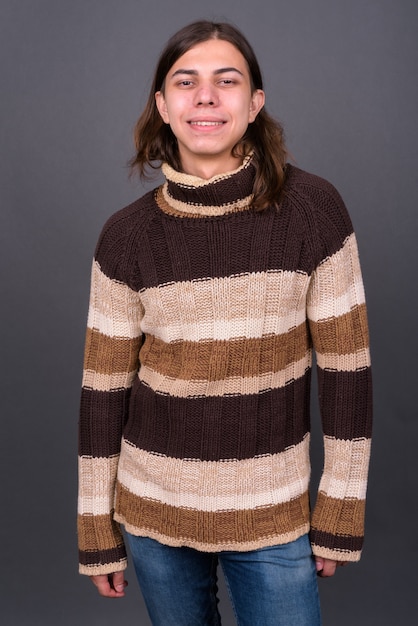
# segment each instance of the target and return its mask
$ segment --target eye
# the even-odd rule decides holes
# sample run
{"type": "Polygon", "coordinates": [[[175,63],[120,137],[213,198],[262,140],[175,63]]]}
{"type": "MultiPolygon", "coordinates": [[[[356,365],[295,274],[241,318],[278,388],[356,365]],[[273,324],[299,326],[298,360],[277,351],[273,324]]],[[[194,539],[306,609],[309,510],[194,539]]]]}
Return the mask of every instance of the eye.
{"type": "Polygon", "coordinates": [[[191,80],[185,79],[180,81],[176,84],[181,87],[188,87],[194,84],[193,83],[191,80]]]}
{"type": "Polygon", "coordinates": [[[235,84],[235,81],[233,79],[229,78],[224,78],[219,81],[219,82],[224,85],[231,85],[235,84]]]}

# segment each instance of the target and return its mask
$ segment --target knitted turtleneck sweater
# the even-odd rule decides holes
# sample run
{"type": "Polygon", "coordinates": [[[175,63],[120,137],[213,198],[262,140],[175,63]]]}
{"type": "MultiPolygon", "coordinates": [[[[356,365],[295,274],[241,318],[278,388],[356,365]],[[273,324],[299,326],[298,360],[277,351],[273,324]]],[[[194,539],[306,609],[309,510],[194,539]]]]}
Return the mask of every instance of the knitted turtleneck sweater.
{"type": "Polygon", "coordinates": [[[364,509],[371,428],[371,382],[365,301],[354,232],[342,200],[331,184],[289,165],[279,207],[257,212],[250,207],[255,166],[248,160],[239,170],[206,181],[163,167],[168,182],[111,217],[101,233],[93,264],[80,421],[80,481],[79,512],[80,572],[88,574],[105,574],[125,568],[126,558],[119,522],[130,532],[173,546],[189,546],[203,551],[250,550],[291,541],[310,530],[314,554],[339,560],[358,561],[362,545],[364,509]],[[314,512],[309,512],[309,406],[312,348],[316,353],[324,439],[325,463],[314,512]]]}

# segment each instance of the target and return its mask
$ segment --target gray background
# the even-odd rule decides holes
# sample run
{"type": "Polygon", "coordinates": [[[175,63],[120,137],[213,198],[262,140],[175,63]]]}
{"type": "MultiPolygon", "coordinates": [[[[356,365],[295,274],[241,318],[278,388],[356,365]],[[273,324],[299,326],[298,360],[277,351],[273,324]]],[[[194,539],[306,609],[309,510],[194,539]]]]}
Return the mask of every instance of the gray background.
{"type": "MultiPolygon", "coordinates": [[[[335,578],[320,582],[325,626],[415,624],[418,607],[417,580],[416,486],[417,404],[416,260],[418,181],[417,83],[418,65],[418,3],[414,0],[212,0],[183,0],[179,4],[166,0],[0,0],[1,117],[1,202],[0,249],[2,336],[1,449],[2,479],[0,619],[4,625],[66,625],[149,624],[132,571],[126,599],[115,601],[100,599],[87,579],[78,576],[75,527],[77,414],[91,259],[100,228],[109,215],[143,193],[146,188],[127,179],[126,163],[132,152],[132,129],[145,100],[156,59],[169,34],[196,18],[228,19],[238,25],[253,43],[265,75],[268,109],[284,123],[290,148],[298,165],[334,182],[349,207],[358,236],[369,307],[375,387],[375,435],[370,480],[366,546],[361,563],[340,570],[335,578]]],[[[233,624],[230,607],[221,592],[225,624],[233,624]]],[[[314,436],[314,457],[320,460],[319,435],[314,436]]]]}

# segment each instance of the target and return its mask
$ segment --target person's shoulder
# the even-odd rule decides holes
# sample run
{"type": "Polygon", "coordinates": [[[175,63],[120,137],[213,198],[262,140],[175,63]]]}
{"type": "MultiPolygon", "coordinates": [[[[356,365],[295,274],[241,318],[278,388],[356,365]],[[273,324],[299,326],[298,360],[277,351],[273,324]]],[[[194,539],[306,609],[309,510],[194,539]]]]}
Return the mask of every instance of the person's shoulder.
{"type": "Polygon", "coordinates": [[[305,226],[305,232],[308,238],[313,242],[313,246],[321,256],[332,254],[341,248],[348,237],[353,234],[353,226],[350,216],[342,198],[334,185],[327,180],[317,175],[309,173],[290,164],[288,167],[285,191],[285,195],[290,205],[290,210],[298,212],[305,226]]]}
{"type": "Polygon", "coordinates": [[[109,234],[111,236],[119,235],[129,233],[133,229],[139,226],[150,218],[154,204],[154,199],[156,190],[154,189],[127,205],[113,213],[106,221],[102,229],[101,235],[109,234]]]}
{"type": "Polygon", "coordinates": [[[304,170],[292,164],[287,164],[286,169],[286,190],[288,195],[292,196],[303,197],[314,202],[316,207],[320,202],[322,198],[323,202],[327,198],[339,205],[344,204],[340,194],[334,185],[326,179],[322,177],[304,170]]]}
{"type": "Polygon", "coordinates": [[[97,243],[94,256],[95,260],[107,275],[122,281],[126,273],[126,268],[132,255],[135,256],[135,251],[140,245],[141,239],[147,231],[147,226],[156,213],[154,209],[154,198],[156,190],[152,190],[141,197],[111,215],[104,224],[97,243]]]}

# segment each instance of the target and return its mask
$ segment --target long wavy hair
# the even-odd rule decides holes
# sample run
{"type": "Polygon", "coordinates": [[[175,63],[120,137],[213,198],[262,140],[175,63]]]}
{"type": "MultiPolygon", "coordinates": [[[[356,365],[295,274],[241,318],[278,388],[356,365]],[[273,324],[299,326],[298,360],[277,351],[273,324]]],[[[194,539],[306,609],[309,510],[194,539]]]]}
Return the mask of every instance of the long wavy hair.
{"type": "MultiPolygon", "coordinates": [[[[224,40],[234,45],[243,56],[248,66],[252,92],[258,89],[264,89],[260,67],[252,47],[242,33],[235,27],[227,23],[219,23],[208,21],[197,21],[181,29],[170,38],[158,61],[148,99],[145,107],[135,126],[134,135],[136,153],[129,163],[132,172],[137,171],[143,179],[149,177],[150,172],[149,168],[158,169],[164,161],[178,171],[182,170],[177,141],[169,125],[164,123],[158,111],[155,100],[155,92],[164,91],[165,79],[170,69],[179,58],[195,45],[213,39],[224,40]]],[[[244,135],[233,149],[234,156],[245,157],[252,152],[256,172],[253,189],[253,208],[260,210],[272,205],[277,205],[280,193],[285,177],[285,168],[288,153],[285,144],[283,129],[280,123],[269,115],[264,107],[248,127],[244,135]]]]}

